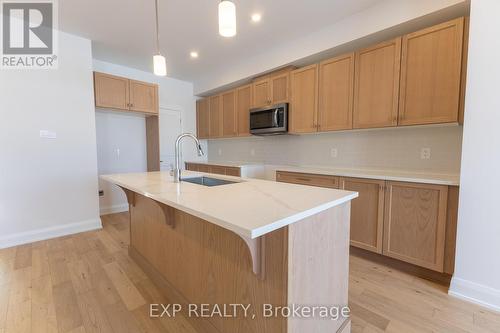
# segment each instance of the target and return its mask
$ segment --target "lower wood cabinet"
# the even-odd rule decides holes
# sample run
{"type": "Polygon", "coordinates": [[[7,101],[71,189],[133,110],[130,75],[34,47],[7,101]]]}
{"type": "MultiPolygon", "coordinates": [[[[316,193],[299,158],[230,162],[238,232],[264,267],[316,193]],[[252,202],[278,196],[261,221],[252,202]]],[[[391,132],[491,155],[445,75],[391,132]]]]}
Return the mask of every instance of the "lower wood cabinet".
{"type": "Polygon", "coordinates": [[[201,163],[196,163],[186,162],[185,165],[186,170],[193,171],[208,173],[218,174],[232,176],[241,177],[241,167],[232,167],[226,166],[216,165],[201,163]]]}
{"type": "Polygon", "coordinates": [[[352,246],[406,262],[421,267],[449,275],[453,275],[456,240],[456,230],[458,206],[458,186],[451,186],[353,178],[294,172],[276,171],[276,181],[298,184],[325,187],[338,188],[358,192],[360,196],[351,202],[351,218],[350,237],[352,246]]]}
{"type": "Polygon", "coordinates": [[[343,177],[340,181],[340,188],[345,190],[354,191],[359,193],[359,197],[351,202],[351,218],[350,233],[351,245],[370,251],[381,254],[383,249],[384,204],[385,192],[385,181],[368,179],[348,178],[343,177]]]}
{"type": "Polygon", "coordinates": [[[445,236],[446,232],[447,214],[448,186],[395,182],[387,182],[387,189],[385,203],[384,234],[384,241],[383,254],[410,263],[437,271],[443,272],[444,268],[445,236]]]}
{"type": "Polygon", "coordinates": [[[337,189],[339,188],[339,177],[326,175],[310,174],[304,173],[290,172],[278,171],[276,174],[276,181],[281,182],[297,184],[315,186],[321,187],[325,187],[337,189]]]}

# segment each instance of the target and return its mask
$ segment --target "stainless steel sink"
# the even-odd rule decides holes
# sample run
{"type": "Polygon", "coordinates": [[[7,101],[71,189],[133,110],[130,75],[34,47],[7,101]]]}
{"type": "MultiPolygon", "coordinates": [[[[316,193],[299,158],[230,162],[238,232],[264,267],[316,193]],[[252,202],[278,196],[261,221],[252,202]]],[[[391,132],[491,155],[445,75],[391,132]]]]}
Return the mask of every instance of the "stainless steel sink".
{"type": "Polygon", "coordinates": [[[214,178],[203,176],[200,177],[186,178],[181,179],[182,182],[187,182],[191,183],[210,187],[237,183],[236,181],[232,181],[221,179],[214,178]]]}

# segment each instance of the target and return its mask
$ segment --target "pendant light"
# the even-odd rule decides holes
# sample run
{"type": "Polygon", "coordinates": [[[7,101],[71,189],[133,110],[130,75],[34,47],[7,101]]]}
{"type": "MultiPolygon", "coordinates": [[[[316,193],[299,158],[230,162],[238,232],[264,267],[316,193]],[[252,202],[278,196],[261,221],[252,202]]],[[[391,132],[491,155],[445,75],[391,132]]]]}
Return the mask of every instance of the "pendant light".
{"type": "Polygon", "coordinates": [[[219,34],[224,37],[232,37],[236,35],[236,11],[235,4],[230,0],[221,0],[218,7],[219,23],[219,34]]]}
{"type": "Polygon", "coordinates": [[[157,54],[153,56],[153,62],[154,74],[158,76],[166,76],[167,74],[166,58],[160,53],[160,49],[159,28],[159,15],[158,6],[159,0],[155,0],[156,22],[156,48],[157,54]]]}

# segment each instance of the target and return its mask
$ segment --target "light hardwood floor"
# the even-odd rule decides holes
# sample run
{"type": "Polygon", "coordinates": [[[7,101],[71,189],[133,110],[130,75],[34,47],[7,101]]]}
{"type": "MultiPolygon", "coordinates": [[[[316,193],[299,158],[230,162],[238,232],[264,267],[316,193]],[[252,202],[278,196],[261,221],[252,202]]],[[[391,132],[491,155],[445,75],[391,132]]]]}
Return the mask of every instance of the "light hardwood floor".
{"type": "MultiPolygon", "coordinates": [[[[127,252],[129,237],[128,214],[122,213],[102,217],[104,229],[6,249],[0,250],[0,333],[23,332],[81,332],[147,332],[196,333],[184,317],[153,319],[149,318],[149,303],[169,303],[134,262],[129,259],[127,252]]],[[[448,296],[444,287],[351,255],[351,268],[349,293],[353,324],[352,332],[398,332],[500,332],[500,314],[495,313],[448,296]]]]}

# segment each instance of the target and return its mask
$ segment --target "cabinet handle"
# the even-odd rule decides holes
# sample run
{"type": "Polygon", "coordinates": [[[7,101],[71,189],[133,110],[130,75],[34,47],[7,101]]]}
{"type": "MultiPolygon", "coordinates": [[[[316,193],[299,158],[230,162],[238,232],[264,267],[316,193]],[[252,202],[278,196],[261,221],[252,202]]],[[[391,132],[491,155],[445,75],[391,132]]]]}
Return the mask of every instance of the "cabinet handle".
{"type": "Polygon", "coordinates": [[[310,182],[312,180],[307,178],[303,178],[297,177],[299,178],[295,178],[300,181],[310,182]]]}

